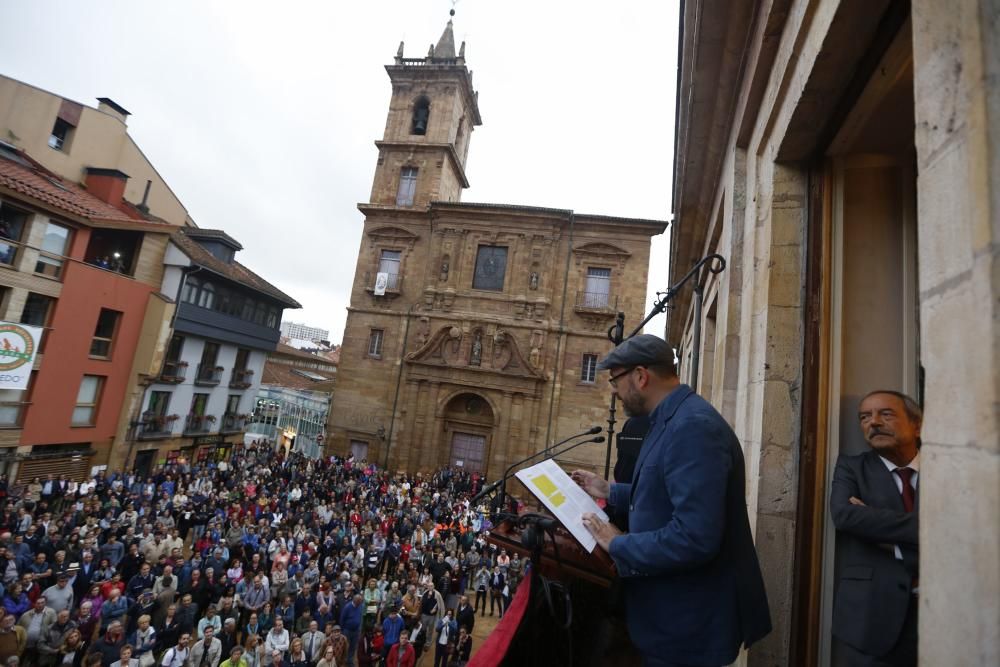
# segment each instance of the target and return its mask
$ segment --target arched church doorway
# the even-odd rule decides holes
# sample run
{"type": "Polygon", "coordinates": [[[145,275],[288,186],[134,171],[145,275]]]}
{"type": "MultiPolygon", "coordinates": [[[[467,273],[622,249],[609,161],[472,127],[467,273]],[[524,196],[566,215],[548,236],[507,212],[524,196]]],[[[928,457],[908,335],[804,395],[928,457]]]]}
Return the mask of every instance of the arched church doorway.
{"type": "Polygon", "coordinates": [[[492,433],[495,423],[494,413],[488,401],[479,395],[471,393],[461,393],[451,399],[445,407],[445,428],[449,454],[448,464],[452,466],[462,468],[471,472],[485,472],[492,433]]]}

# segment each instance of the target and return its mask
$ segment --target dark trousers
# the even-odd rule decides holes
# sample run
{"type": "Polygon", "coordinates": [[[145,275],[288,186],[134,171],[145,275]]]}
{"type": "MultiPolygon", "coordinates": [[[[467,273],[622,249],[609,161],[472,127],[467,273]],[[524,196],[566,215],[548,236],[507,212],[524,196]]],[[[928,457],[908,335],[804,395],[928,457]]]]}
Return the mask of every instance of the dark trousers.
{"type": "Polygon", "coordinates": [[[491,590],[490,601],[490,611],[491,617],[494,612],[495,606],[499,606],[500,616],[502,618],[504,610],[503,598],[500,591],[491,590]]]}
{"type": "Polygon", "coordinates": [[[447,667],[447,664],[449,652],[448,651],[450,644],[446,644],[442,645],[435,640],[435,655],[433,667],[447,667]]]}
{"type": "Polygon", "coordinates": [[[851,646],[841,641],[837,641],[837,653],[847,659],[846,664],[852,667],[917,667],[917,657],[918,597],[914,595],[910,599],[902,629],[895,645],[888,653],[882,656],[874,656],[866,654],[851,646]]]}
{"type": "Polygon", "coordinates": [[[481,615],[485,615],[486,610],[487,606],[487,594],[485,590],[476,590],[475,606],[474,611],[479,611],[480,606],[480,602],[482,602],[482,611],[481,615]]]}

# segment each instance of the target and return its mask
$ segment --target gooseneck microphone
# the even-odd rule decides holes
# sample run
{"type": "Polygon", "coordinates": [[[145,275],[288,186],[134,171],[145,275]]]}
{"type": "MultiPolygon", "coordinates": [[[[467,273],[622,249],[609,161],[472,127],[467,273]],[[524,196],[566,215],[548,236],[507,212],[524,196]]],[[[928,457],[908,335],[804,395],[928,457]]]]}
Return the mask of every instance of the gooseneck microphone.
{"type": "Polygon", "coordinates": [[[552,458],[578,446],[586,443],[603,441],[605,437],[593,438],[576,443],[559,452],[552,451],[560,446],[576,439],[601,433],[602,427],[596,425],[585,431],[566,438],[553,445],[520,460],[510,465],[499,479],[483,488],[469,503],[474,506],[483,498],[491,494],[499,487],[500,491],[500,506],[503,507],[505,500],[506,481],[511,477],[511,472],[519,466],[539,457],[552,458]]]}

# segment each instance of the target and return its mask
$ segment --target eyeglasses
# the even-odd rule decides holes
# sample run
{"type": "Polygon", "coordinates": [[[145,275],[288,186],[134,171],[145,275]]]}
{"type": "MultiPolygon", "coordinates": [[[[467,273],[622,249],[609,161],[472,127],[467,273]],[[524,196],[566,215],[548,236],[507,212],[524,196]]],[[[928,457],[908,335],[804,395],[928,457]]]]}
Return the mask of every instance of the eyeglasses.
{"type": "Polygon", "coordinates": [[[617,388],[617,381],[627,375],[634,371],[637,367],[633,367],[621,372],[616,375],[609,377],[608,382],[613,388],[617,388]]]}

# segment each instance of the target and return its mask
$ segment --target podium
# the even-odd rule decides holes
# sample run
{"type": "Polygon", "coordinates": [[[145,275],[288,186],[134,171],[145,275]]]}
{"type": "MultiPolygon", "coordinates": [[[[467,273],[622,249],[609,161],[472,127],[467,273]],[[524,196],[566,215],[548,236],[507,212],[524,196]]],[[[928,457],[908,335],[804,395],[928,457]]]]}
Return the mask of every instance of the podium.
{"type": "MultiPolygon", "coordinates": [[[[469,667],[596,667],[641,665],[641,658],[628,640],[613,561],[599,546],[590,554],[552,517],[552,525],[543,529],[535,525],[522,527],[509,520],[499,522],[486,538],[488,543],[531,560],[530,576],[520,586],[507,612],[482,648],[483,654],[474,657],[469,667]]],[[[518,524],[527,516],[546,521],[545,515],[519,515],[518,524]]]]}
{"type": "Polygon", "coordinates": [[[531,558],[539,573],[546,577],[558,580],[573,579],[586,581],[604,588],[610,588],[615,578],[615,567],[609,555],[598,546],[593,553],[588,553],[570,533],[557,523],[552,533],[554,540],[544,536],[539,563],[535,562],[536,554],[532,553],[533,549],[523,544],[524,530],[508,519],[492,529],[487,537],[487,542],[505,549],[510,553],[517,553],[524,557],[531,558]]]}

